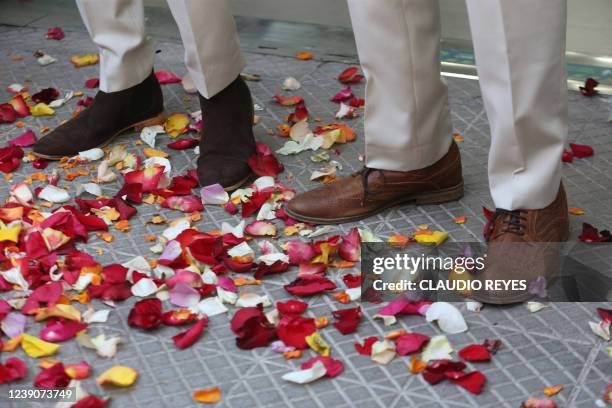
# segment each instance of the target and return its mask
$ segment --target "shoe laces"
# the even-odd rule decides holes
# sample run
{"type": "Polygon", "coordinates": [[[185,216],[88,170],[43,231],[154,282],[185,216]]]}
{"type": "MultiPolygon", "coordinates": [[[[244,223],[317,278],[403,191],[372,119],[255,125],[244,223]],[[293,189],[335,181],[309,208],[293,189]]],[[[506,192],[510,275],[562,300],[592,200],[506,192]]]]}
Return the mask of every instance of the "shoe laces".
{"type": "Polygon", "coordinates": [[[498,219],[501,219],[503,226],[501,232],[504,233],[512,233],[521,236],[525,234],[525,223],[527,219],[526,215],[527,211],[525,210],[514,210],[496,209],[494,213],[491,217],[488,223],[485,236],[486,241],[489,241],[494,232],[495,224],[498,219]]]}
{"type": "Polygon", "coordinates": [[[385,178],[384,171],[377,169],[373,168],[364,167],[352,176],[361,176],[363,191],[363,195],[361,204],[364,205],[367,200],[369,196],[373,195],[378,194],[384,190],[382,188],[378,190],[374,191],[370,190],[369,181],[369,176],[374,172],[379,172],[383,179],[383,186],[385,183],[385,178]]]}

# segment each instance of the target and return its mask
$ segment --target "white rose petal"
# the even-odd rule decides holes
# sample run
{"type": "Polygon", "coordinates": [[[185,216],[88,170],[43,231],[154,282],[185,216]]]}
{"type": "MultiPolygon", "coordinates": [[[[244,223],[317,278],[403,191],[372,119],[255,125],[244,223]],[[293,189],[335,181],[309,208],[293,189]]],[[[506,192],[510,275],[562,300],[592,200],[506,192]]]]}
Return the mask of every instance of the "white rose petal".
{"type": "Polygon", "coordinates": [[[62,203],[66,202],[70,200],[70,196],[68,192],[61,188],[51,185],[46,185],[43,189],[38,196],[41,199],[54,203],[62,203]]]}
{"type": "Polygon", "coordinates": [[[148,278],[142,278],[136,283],[131,287],[131,291],[134,296],[141,297],[145,297],[149,296],[158,291],[158,287],[157,286],[152,279],[148,278]]]}
{"type": "Polygon", "coordinates": [[[380,364],[387,364],[395,358],[396,352],[396,348],[394,343],[388,340],[384,340],[375,342],[372,346],[371,357],[372,360],[380,364]]]}
{"type": "Polygon", "coordinates": [[[429,322],[437,321],[439,328],[444,332],[452,334],[464,332],[467,330],[467,325],[460,311],[456,307],[449,303],[445,302],[436,302],[429,307],[426,313],[426,320],[429,322]]]}
{"type": "Polygon", "coordinates": [[[452,353],[453,349],[446,336],[442,335],[436,335],[438,336],[433,336],[424,348],[421,355],[421,359],[426,362],[434,360],[443,359],[452,359],[450,353],[452,353]]]}
{"type": "Polygon", "coordinates": [[[326,368],[321,361],[317,361],[312,367],[308,369],[291,372],[283,375],[281,379],[298,384],[306,384],[314,381],[325,376],[326,372],[326,368]]]}

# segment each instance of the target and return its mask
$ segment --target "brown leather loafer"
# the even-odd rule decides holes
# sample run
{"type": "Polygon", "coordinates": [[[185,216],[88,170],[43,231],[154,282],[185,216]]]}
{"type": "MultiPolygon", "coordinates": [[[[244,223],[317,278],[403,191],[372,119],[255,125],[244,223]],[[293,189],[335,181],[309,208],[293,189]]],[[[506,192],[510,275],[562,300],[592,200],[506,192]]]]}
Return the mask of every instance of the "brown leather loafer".
{"type": "Polygon", "coordinates": [[[287,204],[286,213],[297,220],[316,224],[335,224],[360,220],[371,216],[391,207],[408,202],[419,204],[436,204],[460,199],[463,194],[463,183],[460,154],[457,145],[453,142],[447,154],[431,166],[422,169],[406,172],[390,171],[368,168],[333,183],[298,195],[287,204]]]}
{"type": "Polygon", "coordinates": [[[226,88],[208,100],[200,95],[200,101],[202,112],[202,132],[200,144],[200,156],[198,160],[198,176],[201,187],[218,183],[228,191],[233,191],[246,183],[253,178],[253,173],[247,162],[256,149],[255,140],[253,134],[253,104],[248,86],[239,76],[226,88]]]}
{"type": "Polygon", "coordinates": [[[120,134],[132,128],[138,131],[147,126],[160,125],[164,123],[165,119],[163,112],[163,98],[161,88],[155,76],[152,72],[144,81],[137,85],[128,89],[116,92],[108,93],[101,91],[97,93],[92,104],[78,115],[55,129],[46,136],[40,139],[33,147],[33,152],[36,156],[52,160],[58,160],[66,156],[73,156],[83,151],[106,146],[120,134]]]}
{"type": "Polygon", "coordinates": [[[484,271],[475,277],[483,286],[482,290],[472,292],[470,298],[484,303],[499,304],[509,304],[527,301],[533,297],[535,292],[545,291],[547,285],[556,277],[561,265],[560,260],[563,244],[569,238],[569,220],[567,202],[565,191],[561,183],[556,199],[546,208],[535,210],[516,210],[512,211],[497,209],[489,221],[486,233],[486,238],[488,242],[487,257],[484,271]],[[523,281],[522,285],[516,283],[514,288],[505,285],[511,281],[523,281]]]}

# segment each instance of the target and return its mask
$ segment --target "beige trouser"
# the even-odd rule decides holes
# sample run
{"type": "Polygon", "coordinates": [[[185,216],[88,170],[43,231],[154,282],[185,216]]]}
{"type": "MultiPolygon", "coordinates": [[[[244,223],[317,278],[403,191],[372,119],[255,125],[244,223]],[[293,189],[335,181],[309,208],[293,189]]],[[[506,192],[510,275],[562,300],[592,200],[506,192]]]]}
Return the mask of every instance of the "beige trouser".
{"type": "MultiPolygon", "coordinates": [[[[565,67],[566,0],[467,0],[471,28],[484,104],[490,125],[491,143],[488,172],[491,192],[496,207],[510,210],[544,208],[555,199],[561,176],[561,156],[567,131],[567,97],[565,67]]],[[[388,170],[407,171],[422,168],[434,163],[446,153],[451,143],[451,126],[446,85],[440,77],[440,16],[438,0],[348,0],[360,60],[367,80],[365,118],[366,166],[388,170]]]]}
{"type": "MultiPolygon", "coordinates": [[[[185,63],[194,85],[204,97],[210,98],[230,84],[240,73],[245,64],[240,48],[235,25],[228,2],[224,0],[168,0],[169,6],[180,31],[185,51],[185,63]]],[[[107,92],[114,92],[129,88],[143,81],[153,70],[154,51],[150,39],[146,36],[143,0],[77,0],[77,5],[86,26],[94,42],[100,48],[100,90],[107,92]]]]}

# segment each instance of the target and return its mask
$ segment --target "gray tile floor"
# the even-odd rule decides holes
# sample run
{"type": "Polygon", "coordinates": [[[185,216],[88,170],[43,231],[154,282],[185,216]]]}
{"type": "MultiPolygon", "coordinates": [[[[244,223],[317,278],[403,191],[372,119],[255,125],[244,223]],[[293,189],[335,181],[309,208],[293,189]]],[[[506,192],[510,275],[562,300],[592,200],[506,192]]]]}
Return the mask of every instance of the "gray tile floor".
{"type": "MultiPolygon", "coordinates": [[[[469,332],[448,337],[455,349],[489,338],[500,338],[504,345],[491,362],[478,365],[489,380],[483,395],[476,397],[449,383],[432,386],[407,371],[407,358],[398,358],[384,367],[355,352],[353,343],[390,330],[371,318],[380,307],[364,304],[365,317],[356,334],[342,336],[331,327],[322,332],[332,346],[334,357],[345,361],[345,372],[337,378],[321,380],[305,387],[285,383],[280,377],[299,365],[265,349],[246,351],[237,349],[225,315],[213,317],[202,339],[189,349],[177,352],[170,338],[177,330],[168,327],[148,334],[127,327],[126,316],[134,300],[120,304],[107,323],[90,329],[93,334],[120,335],[125,341],[116,357],[105,361],[70,341],[64,344],[58,357],[69,363],[87,360],[94,368],[94,375],[117,363],[136,367],[141,375],[136,385],[128,390],[101,389],[88,379],[84,385],[91,393],[111,395],[113,407],[179,407],[195,405],[190,396],[194,389],[220,385],[224,397],[219,406],[244,407],[310,407],[314,406],[407,407],[518,407],[529,395],[541,396],[543,386],[561,384],[566,387],[555,399],[561,407],[594,407],[612,374],[612,360],[605,353],[606,345],[591,333],[586,322],[596,319],[595,304],[557,303],[533,315],[522,306],[484,308],[479,314],[463,310],[469,325],[469,332]]],[[[461,145],[467,194],[460,202],[426,207],[403,206],[357,224],[385,237],[397,232],[407,234],[424,222],[432,228],[449,231],[453,240],[481,241],[482,205],[491,207],[486,174],[486,154],[489,144],[488,127],[477,82],[450,78],[449,82],[454,126],[466,139],[461,145]],[[453,217],[464,214],[469,218],[464,225],[454,224],[453,217]]],[[[581,221],[591,222],[602,228],[612,228],[612,160],[610,106],[604,98],[589,99],[570,93],[570,140],[593,145],[597,155],[563,166],[571,206],[583,207],[586,215],[572,218],[572,239],[576,241],[581,221]]],[[[44,41],[44,29],[0,27],[0,100],[9,99],[5,87],[10,83],[27,81],[31,90],[53,86],[63,91],[83,89],[84,80],[97,76],[97,66],[74,69],[67,59],[71,55],[96,51],[86,34],[74,30],[62,42],[44,41]],[[37,65],[31,54],[41,48],[60,61],[44,68],[37,65]],[[25,58],[20,62],[11,62],[7,55],[15,51],[25,58]]],[[[264,107],[261,124],[256,129],[257,138],[277,149],[284,141],[266,133],[284,120],[287,110],[271,102],[285,76],[295,76],[303,83],[299,94],[303,96],[312,115],[330,122],[337,106],[328,100],[341,86],[334,78],[347,66],[337,62],[306,61],[249,52],[247,71],[262,75],[261,82],[249,83],[256,103],[264,107]]],[[[112,245],[93,238],[86,248],[90,251],[103,248],[106,254],[98,258],[104,263],[123,262],[147,252],[149,245],[139,238],[144,234],[159,233],[163,227],[143,223],[154,213],[162,213],[171,220],[181,215],[149,206],[141,206],[131,234],[117,234],[112,245]]],[[[287,170],[279,178],[299,191],[318,185],[308,179],[315,166],[305,154],[281,158],[287,170]]],[[[157,40],[157,66],[183,75],[182,48],[173,40],[157,40]]],[[[362,166],[357,158],[363,150],[363,126],[359,119],[350,122],[359,135],[357,142],[341,146],[338,159],[343,165],[345,174],[362,166]]],[[[166,85],[164,91],[167,113],[197,110],[196,100],[186,101],[180,85],[166,85]]],[[[294,271],[267,280],[261,289],[274,301],[288,298],[282,286],[294,278],[294,271]]],[[[202,231],[219,228],[223,220],[238,221],[221,209],[207,210],[197,226],[202,231]]],[[[328,315],[339,306],[331,297],[318,296],[309,300],[309,315],[328,315]]],[[[394,329],[400,328],[435,335],[438,329],[415,317],[403,317],[394,329]]],[[[53,118],[26,118],[32,128],[53,126],[70,116],[72,105],[60,109],[53,118]]],[[[171,152],[175,175],[195,166],[195,157],[190,151],[171,152]]],[[[13,126],[1,125],[0,144],[19,134],[13,126]]],[[[18,181],[34,170],[23,164],[14,178],[18,181]]],[[[0,181],[0,197],[7,197],[9,183],[0,181]]],[[[109,196],[119,188],[118,184],[103,187],[109,196]]],[[[1,406],[19,407],[28,405],[0,401],[1,406]]],[[[118,140],[131,146],[132,134],[118,140]]],[[[363,95],[363,84],[353,87],[358,95],[363,95]]],[[[346,232],[354,225],[342,225],[340,232],[346,232]]],[[[28,384],[38,370],[33,365],[28,384]]],[[[339,279],[342,273],[333,271],[332,278],[339,279]]],[[[0,394],[4,395],[8,387],[0,385],[0,394]]],[[[38,327],[30,327],[28,332],[37,333],[38,327]]]]}

